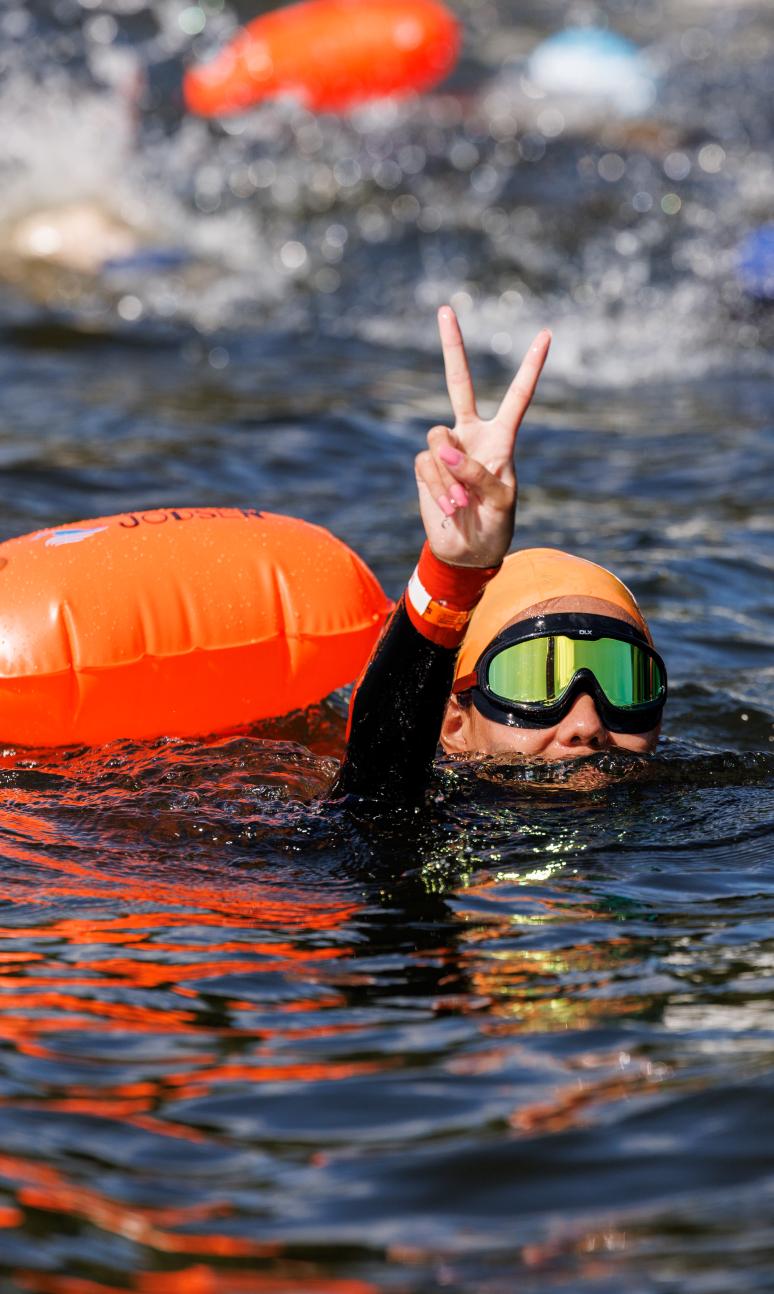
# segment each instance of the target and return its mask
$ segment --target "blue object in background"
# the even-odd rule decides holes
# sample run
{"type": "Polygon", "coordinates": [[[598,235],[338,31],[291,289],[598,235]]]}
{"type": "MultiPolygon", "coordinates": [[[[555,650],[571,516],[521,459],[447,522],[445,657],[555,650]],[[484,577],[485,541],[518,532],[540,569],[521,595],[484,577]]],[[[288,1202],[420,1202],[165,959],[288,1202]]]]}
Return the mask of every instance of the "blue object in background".
{"type": "Polygon", "coordinates": [[[737,278],[745,293],[754,299],[774,302],[774,224],[768,224],[757,228],[749,232],[739,247],[737,263],[737,278]]]}
{"type": "Polygon", "coordinates": [[[528,79],[543,93],[590,101],[602,101],[622,116],[637,116],[651,109],[656,95],[656,85],[646,59],[635,44],[615,33],[596,27],[580,28],[570,27],[541,42],[530,55],[527,66],[528,79]]]}
{"type": "Polygon", "coordinates": [[[124,256],[110,258],[102,264],[102,272],[106,274],[141,273],[162,273],[178,269],[190,262],[192,256],[186,250],[178,248],[148,248],[138,250],[124,256]]]}

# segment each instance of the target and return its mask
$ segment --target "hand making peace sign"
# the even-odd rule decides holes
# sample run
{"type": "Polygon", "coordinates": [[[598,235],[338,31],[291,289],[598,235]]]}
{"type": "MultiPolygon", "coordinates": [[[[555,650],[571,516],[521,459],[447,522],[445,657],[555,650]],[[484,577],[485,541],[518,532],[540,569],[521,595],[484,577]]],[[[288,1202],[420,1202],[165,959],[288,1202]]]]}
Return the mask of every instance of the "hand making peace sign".
{"type": "Polygon", "coordinates": [[[514,455],[517,432],[534,393],[552,339],[547,329],[538,333],[493,419],[486,421],[479,417],[461,332],[454,310],[444,305],[438,313],[447,385],[455,421],[453,429],[437,426],[428,433],[428,449],[418,454],[415,464],[421,515],[431,549],[439,559],[453,565],[484,568],[498,565],[508,551],[513,534],[517,492],[514,455]]]}

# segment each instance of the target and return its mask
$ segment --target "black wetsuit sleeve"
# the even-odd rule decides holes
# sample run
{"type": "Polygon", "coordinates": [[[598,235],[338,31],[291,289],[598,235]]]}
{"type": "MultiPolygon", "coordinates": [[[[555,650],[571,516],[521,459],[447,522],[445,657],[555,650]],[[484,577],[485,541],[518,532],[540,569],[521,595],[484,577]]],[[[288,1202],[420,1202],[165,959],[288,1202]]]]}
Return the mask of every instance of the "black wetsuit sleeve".
{"type": "Polygon", "coordinates": [[[349,738],[344,760],[332,790],[333,796],[354,795],[367,798],[405,802],[421,799],[429,781],[446,705],[452,686],[457,649],[442,647],[427,640],[412,624],[401,598],[381,637],[353,697],[349,738]]]}

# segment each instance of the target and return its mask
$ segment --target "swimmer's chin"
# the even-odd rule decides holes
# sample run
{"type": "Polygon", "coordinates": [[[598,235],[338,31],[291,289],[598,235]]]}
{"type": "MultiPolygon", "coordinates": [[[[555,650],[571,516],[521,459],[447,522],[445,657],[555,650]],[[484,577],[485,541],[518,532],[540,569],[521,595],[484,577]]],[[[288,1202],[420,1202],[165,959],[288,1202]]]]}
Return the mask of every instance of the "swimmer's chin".
{"type": "Polygon", "coordinates": [[[477,779],[503,786],[533,787],[541,789],[586,792],[621,783],[640,780],[644,777],[650,760],[649,756],[621,750],[608,751],[563,760],[550,760],[536,756],[528,756],[512,753],[497,754],[469,752],[445,755],[444,764],[459,769],[461,764],[477,779]]]}

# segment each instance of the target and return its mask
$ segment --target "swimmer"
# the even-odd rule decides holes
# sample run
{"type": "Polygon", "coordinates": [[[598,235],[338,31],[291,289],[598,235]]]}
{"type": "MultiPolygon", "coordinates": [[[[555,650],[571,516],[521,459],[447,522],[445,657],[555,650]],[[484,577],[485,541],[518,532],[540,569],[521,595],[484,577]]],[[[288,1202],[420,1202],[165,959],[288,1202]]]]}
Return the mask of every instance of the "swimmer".
{"type": "Polygon", "coordinates": [[[551,333],[539,332],[493,419],[479,417],[459,323],[452,309],[444,305],[438,316],[448,391],[455,420],[453,428],[437,426],[428,433],[428,447],[416,458],[416,478],[426,541],[416,569],[385,628],[352,698],[347,749],[333,793],[402,800],[420,797],[428,783],[439,740],[444,751],[477,757],[518,755],[556,762],[614,749],[643,754],[656,750],[666,692],[666,672],[634,597],[614,574],[580,557],[550,549],[532,549],[506,556],[513,538],[517,496],[514,454],[518,430],[532,399],[549,350],[551,333]]]}

